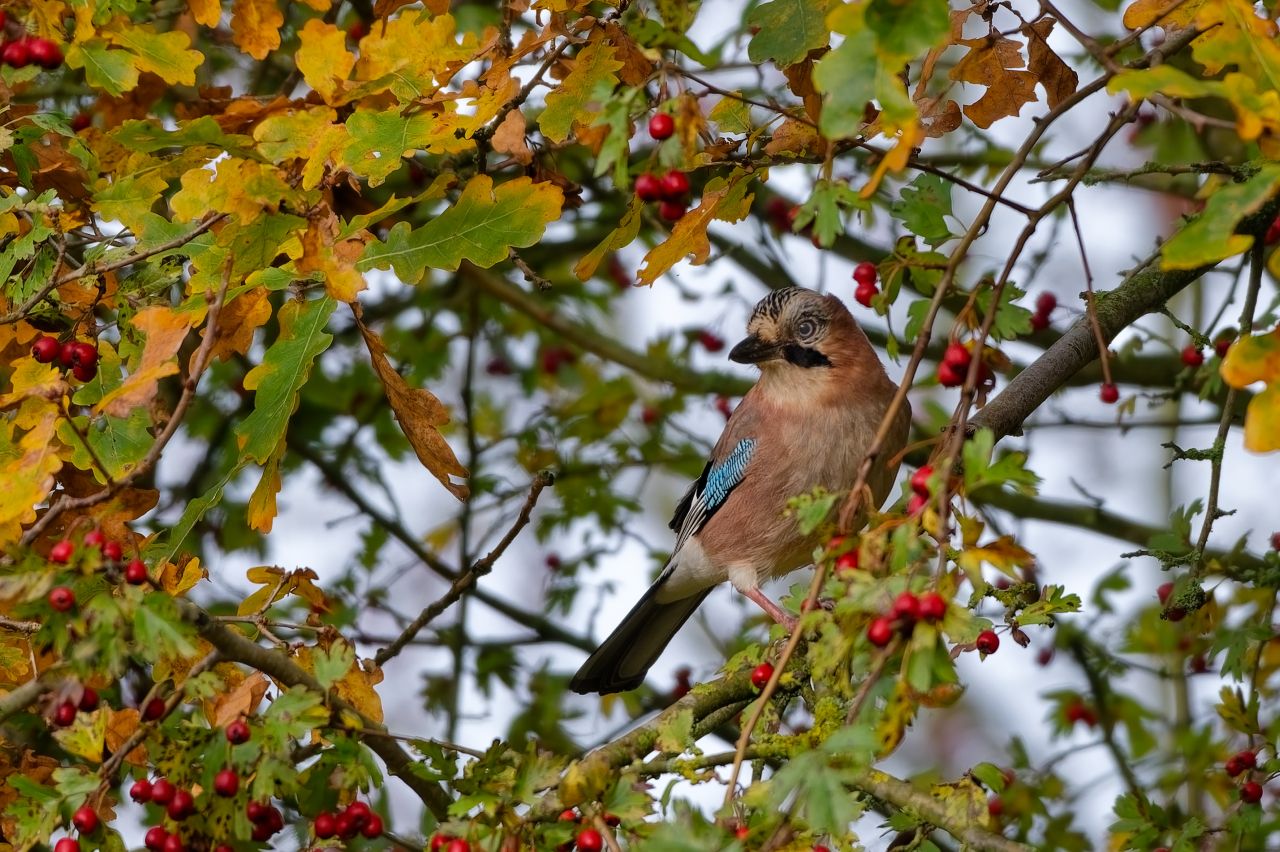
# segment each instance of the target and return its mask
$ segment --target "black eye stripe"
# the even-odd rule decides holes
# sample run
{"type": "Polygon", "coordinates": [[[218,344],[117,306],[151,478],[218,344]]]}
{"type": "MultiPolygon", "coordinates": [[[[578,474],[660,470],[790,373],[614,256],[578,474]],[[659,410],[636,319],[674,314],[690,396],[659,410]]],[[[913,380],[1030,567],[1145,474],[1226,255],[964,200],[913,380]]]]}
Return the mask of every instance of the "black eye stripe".
{"type": "Polygon", "coordinates": [[[816,349],[795,344],[788,344],[783,347],[783,353],[785,360],[794,365],[804,368],[830,367],[831,363],[829,359],[816,349]]]}

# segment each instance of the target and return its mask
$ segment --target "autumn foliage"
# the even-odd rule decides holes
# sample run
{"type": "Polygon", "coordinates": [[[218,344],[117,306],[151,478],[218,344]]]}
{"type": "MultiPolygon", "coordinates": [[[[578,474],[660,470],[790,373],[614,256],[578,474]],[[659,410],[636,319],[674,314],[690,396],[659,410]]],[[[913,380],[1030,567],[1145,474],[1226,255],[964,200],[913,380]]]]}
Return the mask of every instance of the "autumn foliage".
{"type": "Polygon", "coordinates": [[[14,0],[0,17],[0,850],[326,848],[740,850],[903,848],[1273,848],[1280,821],[1269,783],[1280,770],[1275,615],[1280,543],[1266,529],[1223,534],[1232,512],[1257,498],[1233,487],[1232,463],[1280,450],[1280,163],[1280,46],[1274,4],[1232,0],[616,2],[14,0]],[[607,625],[593,617],[626,547],[630,577],[661,565],[666,538],[637,547],[645,511],[672,508],[649,480],[687,482],[748,381],[723,362],[745,305],[773,287],[820,285],[842,297],[911,394],[917,421],[900,490],[883,510],[853,494],[793,494],[794,521],[828,540],[783,600],[801,619],[794,634],[728,619],[714,665],[599,702],[566,694],[568,673],[607,625]],[[1125,433],[1176,469],[1209,472],[1154,525],[1084,489],[1043,497],[1038,469],[1082,466],[1020,436],[1059,414],[1065,424],[1125,433]],[[1020,684],[1049,708],[1036,744],[988,728],[981,758],[960,766],[924,755],[918,732],[960,712],[974,667],[1038,654],[1072,683],[1020,684]],[[1159,199],[1159,222],[1103,252],[1080,209],[1122,191],[1159,199]],[[1054,524],[1067,542],[1102,534],[1115,567],[1090,583],[1057,571],[1056,553],[1033,553],[1025,523],[1054,524]],[[1116,786],[1103,814],[1076,808],[1090,781],[1061,769],[1053,749],[1089,748],[1116,786]],[[348,536],[328,564],[299,564],[286,548],[330,521],[348,536]],[[654,335],[637,332],[654,299],[679,291],[654,335]],[[691,806],[684,793],[703,783],[724,794],[723,807],[691,806]],[[1164,585],[1125,598],[1142,570],[1167,572],[1164,585]],[[603,711],[609,739],[585,735],[577,723],[603,711]],[[1171,439],[1153,438],[1158,406],[1171,439]]]}

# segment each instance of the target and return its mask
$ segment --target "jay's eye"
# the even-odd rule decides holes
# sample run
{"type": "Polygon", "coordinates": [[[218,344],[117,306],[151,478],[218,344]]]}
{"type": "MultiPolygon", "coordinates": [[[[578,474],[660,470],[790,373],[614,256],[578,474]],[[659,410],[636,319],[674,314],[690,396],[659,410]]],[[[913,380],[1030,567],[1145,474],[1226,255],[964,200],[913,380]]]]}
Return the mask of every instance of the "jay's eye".
{"type": "Polygon", "coordinates": [[[796,333],[799,338],[809,338],[813,336],[817,330],[816,323],[810,319],[803,319],[796,325],[796,333]]]}

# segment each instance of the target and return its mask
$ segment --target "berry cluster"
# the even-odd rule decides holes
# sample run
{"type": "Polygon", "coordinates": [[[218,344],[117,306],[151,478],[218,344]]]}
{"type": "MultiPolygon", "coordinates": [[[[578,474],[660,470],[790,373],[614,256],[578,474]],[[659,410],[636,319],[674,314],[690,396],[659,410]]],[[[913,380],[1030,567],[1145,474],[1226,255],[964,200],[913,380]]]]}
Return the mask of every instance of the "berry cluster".
{"type": "Polygon", "coordinates": [[[876,265],[868,261],[862,261],[854,269],[852,276],[856,284],[854,297],[857,302],[865,307],[870,307],[873,299],[879,292],[876,285],[878,274],[876,265]]]}
{"type": "MultiPolygon", "coordinates": [[[[600,852],[604,846],[604,840],[602,835],[598,830],[588,827],[578,832],[574,839],[557,847],[557,852],[600,852]]],[[[571,808],[561,812],[559,820],[564,822],[582,823],[582,816],[575,810],[571,808]]],[[[605,814],[603,818],[605,823],[610,826],[616,826],[620,825],[620,819],[614,814],[605,814]]]]}
{"type": "MultiPolygon", "coordinates": [[[[910,591],[904,591],[895,598],[888,614],[878,616],[872,619],[867,628],[867,638],[875,647],[885,647],[890,643],[896,631],[908,636],[918,621],[933,623],[940,621],[945,617],[947,606],[945,599],[936,592],[926,591],[918,596],[910,591]]],[[[995,634],[990,631],[984,631],[990,634],[995,639],[995,634]]]]}
{"type": "Polygon", "coordinates": [[[368,839],[374,839],[383,835],[384,825],[381,817],[373,812],[365,802],[354,801],[336,815],[328,812],[323,812],[315,818],[313,826],[316,837],[322,839],[337,837],[344,840],[352,839],[358,834],[368,839]]]}
{"type": "Polygon", "coordinates": [[[432,852],[471,852],[471,846],[469,842],[463,839],[454,837],[451,835],[438,833],[432,836],[428,849],[432,852]]]}
{"type": "MultiPolygon", "coordinates": [[[[50,70],[54,70],[62,65],[64,58],[61,48],[54,42],[47,39],[29,36],[25,33],[17,38],[4,41],[0,48],[0,62],[14,68],[22,68],[32,64],[50,70]]],[[[4,32],[7,22],[7,16],[4,10],[0,10],[0,33],[4,32]]]]}
{"type": "MultiPolygon", "coordinates": [[[[108,539],[100,530],[92,530],[83,537],[83,544],[87,547],[97,548],[105,562],[118,567],[124,557],[123,546],[120,542],[108,539]]],[[[123,577],[130,585],[139,585],[150,580],[146,564],[140,559],[134,558],[123,566],[123,577]]],[[[76,551],[76,544],[71,539],[61,539],[50,548],[48,556],[50,562],[62,565],[70,562],[76,551]]],[[[75,604],[74,595],[68,587],[60,586],[50,591],[48,600],[55,610],[67,613],[75,604]]]]}
{"type": "Polygon", "coordinates": [[[54,707],[52,720],[54,725],[58,727],[66,727],[74,723],[77,712],[93,713],[100,705],[100,697],[97,691],[91,686],[83,685],[79,701],[74,701],[69,698],[64,699],[54,707]]]}
{"type": "Polygon", "coordinates": [[[1035,311],[1031,319],[1031,326],[1035,332],[1044,331],[1050,324],[1050,315],[1057,306],[1057,299],[1055,294],[1046,291],[1041,293],[1037,298],[1035,304],[1035,311]]]}
{"type": "Polygon", "coordinates": [[[913,493],[907,504],[907,514],[912,515],[919,514],[926,506],[931,495],[931,491],[929,483],[934,471],[931,465],[926,464],[917,469],[909,479],[909,484],[913,493]]]}
{"type": "MultiPolygon", "coordinates": [[[[972,352],[965,345],[958,342],[952,342],[947,347],[940,361],[937,376],[939,383],[945,387],[958,387],[963,385],[972,361],[972,352]]],[[[987,390],[994,385],[994,377],[988,364],[984,361],[980,363],[978,377],[978,386],[987,390]]]]}
{"type": "Polygon", "coordinates": [[[74,377],[79,381],[87,382],[96,377],[98,365],[98,351],[94,345],[86,342],[68,341],[61,343],[53,336],[41,335],[32,346],[32,356],[41,363],[52,363],[56,360],[62,368],[71,370],[74,377]]]}
{"type": "Polygon", "coordinates": [[[1254,751],[1247,749],[1237,753],[1228,759],[1225,764],[1225,770],[1228,776],[1234,778],[1243,774],[1246,780],[1241,784],[1239,794],[1241,801],[1247,804],[1256,804],[1260,802],[1263,794],[1263,786],[1257,781],[1249,777],[1257,767],[1257,756],[1254,751]]]}
{"type": "Polygon", "coordinates": [[[682,218],[687,210],[690,185],[687,175],[681,171],[673,169],[660,177],[652,173],[647,172],[637,177],[635,184],[636,195],[644,202],[660,201],[659,214],[665,221],[674,222],[682,218]]]}
{"type": "Polygon", "coordinates": [[[835,571],[837,576],[846,575],[850,572],[855,571],[859,568],[859,553],[855,542],[846,549],[847,540],[844,536],[836,535],[827,542],[827,549],[829,553],[837,554],[834,564],[835,571]]]}
{"type": "MultiPolygon", "coordinates": [[[[129,795],[133,801],[140,804],[154,804],[163,810],[168,819],[176,823],[181,823],[197,813],[195,798],[191,791],[181,788],[163,776],[151,781],[144,778],[136,781],[130,786],[129,795]]],[[[178,831],[170,831],[161,824],[150,826],[144,836],[144,846],[152,852],[183,852],[186,848],[186,842],[178,831]]],[[[230,849],[224,845],[219,845],[216,849],[230,849]]],[[[283,829],[283,817],[279,816],[280,826],[283,829]]]]}

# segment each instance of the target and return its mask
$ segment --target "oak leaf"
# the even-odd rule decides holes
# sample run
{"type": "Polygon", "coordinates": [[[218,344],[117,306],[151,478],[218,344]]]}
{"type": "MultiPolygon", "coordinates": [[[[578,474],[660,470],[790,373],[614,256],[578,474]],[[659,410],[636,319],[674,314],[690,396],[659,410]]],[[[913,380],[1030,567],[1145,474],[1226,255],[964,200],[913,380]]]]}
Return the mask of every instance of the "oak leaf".
{"type": "Polygon", "coordinates": [[[275,0],[235,0],[232,7],[231,30],[234,43],[244,52],[256,60],[264,60],[272,52],[280,48],[284,17],[275,0]]]}
{"type": "Polygon", "coordinates": [[[152,306],[140,310],[134,317],[133,326],[145,336],[140,363],[124,382],[107,393],[95,406],[95,413],[126,418],[133,409],[148,407],[158,392],[160,379],[178,372],[176,355],[191,326],[191,316],[165,306],[152,306]]]}
{"type": "Polygon", "coordinates": [[[711,222],[718,219],[729,222],[739,221],[749,213],[752,197],[749,193],[751,175],[738,169],[727,179],[717,178],[707,183],[698,206],[684,214],[676,223],[668,239],[656,246],[646,254],[643,265],[638,274],[638,283],[650,285],[685,256],[692,255],[692,263],[696,265],[706,262],[711,252],[707,231],[711,222]]]}

